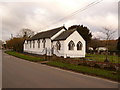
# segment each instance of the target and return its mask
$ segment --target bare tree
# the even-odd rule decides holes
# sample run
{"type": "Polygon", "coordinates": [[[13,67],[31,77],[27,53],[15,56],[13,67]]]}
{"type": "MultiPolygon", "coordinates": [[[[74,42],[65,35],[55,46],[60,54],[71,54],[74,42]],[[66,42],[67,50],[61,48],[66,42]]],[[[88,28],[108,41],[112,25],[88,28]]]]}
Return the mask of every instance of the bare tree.
{"type": "Polygon", "coordinates": [[[13,37],[12,33],[11,36],[12,38],[11,39],[6,41],[6,44],[7,48],[12,49],[15,51],[22,52],[23,52],[23,47],[24,41],[34,35],[34,32],[32,30],[28,29],[22,29],[21,31],[20,29],[19,35],[18,33],[16,37],[13,37]]]}
{"type": "Polygon", "coordinates": [[[110,40],[114,39],[114,36],[113,36],[116,31],[111,29],[112,28],[104,27],[102,32],[101,30],[101,32],[105,35],[101,37],[105,40],[105,45],[107,49],[106,52],[106,57],[105,62],[109,62],[108,57],[108,44],[110,40]]]}
{"type": "Polygon", "coordinates": [[[34,31],[31,30],[26,28],[27,29],[23,28],[25,29],[20,30],[19,34],[16,36],[21,37],[29,38],[32,37],[34,35],[34,31]]]}

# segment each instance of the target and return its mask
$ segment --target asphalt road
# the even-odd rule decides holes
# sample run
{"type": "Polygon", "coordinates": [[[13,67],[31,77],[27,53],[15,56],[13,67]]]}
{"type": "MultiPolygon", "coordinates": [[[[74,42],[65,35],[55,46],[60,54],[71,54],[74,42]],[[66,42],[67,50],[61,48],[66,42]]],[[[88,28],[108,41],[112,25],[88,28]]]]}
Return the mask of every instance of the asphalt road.
{"type": "Polygon", "coordinates": [[[2,88],[2,50],[0,50],[0,88],[2,88]]]}
{"type": "Polygon", "coordinates": [[[95,77],[81,74],[72,72],[70,71],[60,69],[53,67],[32,62],[31,62],[24,60],[8,55],[4,53],[3,56],[3,78],[2,84],[3,88],[118,88],[118,83],[116,82],[110,81],[108,80],[95,77]]]}

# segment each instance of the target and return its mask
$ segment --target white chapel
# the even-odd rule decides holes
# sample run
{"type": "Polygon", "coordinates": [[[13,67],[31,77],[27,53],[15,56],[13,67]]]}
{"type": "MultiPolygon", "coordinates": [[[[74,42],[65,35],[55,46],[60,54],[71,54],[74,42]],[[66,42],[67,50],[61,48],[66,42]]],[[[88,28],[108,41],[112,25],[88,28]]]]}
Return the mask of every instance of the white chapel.
{"type": "Polygon", "coordinates": [[[25,40],[24,45],[24,52],[31,53],[35,54],[44,55],[52,56],[53,54],[60,57],[63,56],[61,57],[68,58],[66,57],[74,58],[85,57],[85,51],[86,51],[85,49],[86,43],[84,39],[82,37],[77,31],[76,29],[72,29],[68,30],[63,26],[50,30],[38,33],[29,39],[27,40],[25,40]]]}

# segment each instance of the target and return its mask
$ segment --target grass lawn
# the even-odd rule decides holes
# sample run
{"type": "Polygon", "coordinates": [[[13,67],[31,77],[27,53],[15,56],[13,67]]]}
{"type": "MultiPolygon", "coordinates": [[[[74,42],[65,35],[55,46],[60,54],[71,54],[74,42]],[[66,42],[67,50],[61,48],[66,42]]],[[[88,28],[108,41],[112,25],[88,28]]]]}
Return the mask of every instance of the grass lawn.
{"type": "Polygon", "coordinates": [[[13,51],[5,51],[5,53],[6,53],[13,56],[23,59],[36,62],[40,61],[44,61],[44,59],[37,57],[29,55],[27,55],[13,51]]]}
{"type": "MultiPolygon", "coordinates": [[[[92,59],[92,60],[104,62],[104,61],[106,57],[105,55],[101,55],[91,54],[87,54],[86,57],[88,59],[92,59]]],[[[120,57],[111,55],[108,55],[108,59],[109,59],[111,63],[120,63],[120,57]]]]}
{"type": "Polygon", "coordinates": [[[115,71],[110,71],[102,69],[95,68],[84,66],[79,66],[81,65],[77,66],[79,65],[74,65],[60,62],[52,61],[47,63],[49,65],[50,65],[62,68],[72,70],[78,72],[84,73],[88,74],[102,77],[114,80],[118,80],[117,81],[119,80],[120,82],[120,75],[119,77],[120,72],[116,72],[116,75],[115,73],[114,75],[115,71]]]}

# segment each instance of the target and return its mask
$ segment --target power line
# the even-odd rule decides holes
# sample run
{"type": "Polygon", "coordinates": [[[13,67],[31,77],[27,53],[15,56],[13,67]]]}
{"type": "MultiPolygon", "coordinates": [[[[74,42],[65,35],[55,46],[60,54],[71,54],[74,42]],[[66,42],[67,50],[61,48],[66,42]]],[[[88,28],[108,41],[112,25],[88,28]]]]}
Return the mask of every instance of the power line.
{"type": "Polygon", "coordinates": [[[89,8],[101,2],[102,1],[104,0],[97,0],[93,2],[84,7],[79,9],[72,13],[56,21],[51,23],[50,25],[46,25],[46,27],[50,27],[51,25],[55,25],[66,19],[67,19],[79,13],[84,11],[89,8]]]}
{"type": "MultiPolygon", "coordinates": [[[[78,10],[64,17],[59,20],[60,21],[61,21],[74,15],[87,9],[88,8],[92,7],[94,5],[100,3],[95,1],[91,3],[86,6],[85,7],[78,10]]],[[[97,0],[97,1],[98,1],[99,0],[97,0]]]]}

